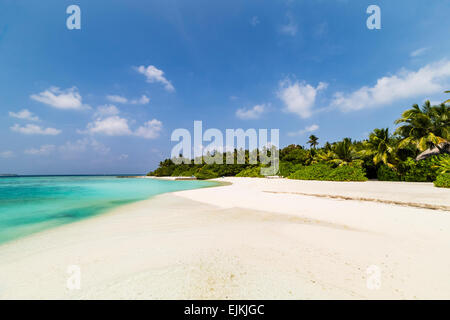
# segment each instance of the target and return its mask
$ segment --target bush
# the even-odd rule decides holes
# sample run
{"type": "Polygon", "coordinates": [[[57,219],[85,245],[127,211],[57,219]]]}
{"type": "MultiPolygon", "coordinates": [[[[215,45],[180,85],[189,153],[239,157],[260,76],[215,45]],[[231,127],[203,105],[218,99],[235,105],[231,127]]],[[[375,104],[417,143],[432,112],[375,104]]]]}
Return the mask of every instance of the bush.
{"type": "Polygon", "coordinates": [[[408,158],[403,164],[403,168],[404,172],[402,180],[410,182],[431,182],[435,181],[438,174],[437,171],[439,171],[435,167],[439,162],[439,157],[434,156],[424,160],[416,161],[412,158],[408,158]]]}
{"type": "Polygon", "coordinates": [[[293,173],[298,170],[302,168],[302,165],[298,164],[294,164],[289,162],[281,162],[279,168],[279,175],[284,177],[288,177],[293,173]]]}
{"type": "Polygon", "coordinates": [[[240,172],[235,176],[237,177],[263,177],[260,172],[261,172],[261,167],[259,166],[255,167],[253,167],[245,169],[240,172]]]}
{"type": "Polygon", "coordinates": [[[194,166],[190,167],[188,166],[190,165],[178,165],[175,169],[172,174],[172,176],[181,176],[188,177],[193,176],[198,169],[195,167],[194,166]]]}
{"type": "Polygon", "coordinates": [[[307,166],[302,166],[296,171],[290,175],[287,177],[291,179],[310,180],[325,180],[329,173],[328,172],[332,170],[332,167],[328,165],[324,164],[317,164],[313,165],[307,166]]]}
{"type": "Polygon", "coordinates": [[[364,171],[361,167],[355,166],[346,165],[334,168],[326,164],[321,163],[308,166],[304,166],[289,176],[290,179],[309,180],[337,181],[367,181],[367,178],[364,171]]]}
{"type": "Polygon", "coordinates": [[[365,170],[360,167],[347,165],[345,166],[341,166],[334,169],[330,172],[330,180],[333,181],[366,181],[368,180],[365,174],[365,170]]]}
{"type": "Polygon", "coordinates": [[[380,166],[377,171],[377,179],[381,181],[401,181],[401,176],[398,172],[387,166],[383,164],[383,165],[380,166]]]}
{"type": "Polygon", "coordinates": [[[450,173],[445,173],[437,176],[436,180],[434,181],[434,185],[437,187],[450,188],[450,173]]]}
{"type": "Polygon", "coordinates": [[[204,167],[203,167],[199,169],[198,169],[195,174],[194,174],[197,179],[204,180],[216,178],[218,177],[218,174],[215,172],[211,170],[209,170],[204,167]]]}

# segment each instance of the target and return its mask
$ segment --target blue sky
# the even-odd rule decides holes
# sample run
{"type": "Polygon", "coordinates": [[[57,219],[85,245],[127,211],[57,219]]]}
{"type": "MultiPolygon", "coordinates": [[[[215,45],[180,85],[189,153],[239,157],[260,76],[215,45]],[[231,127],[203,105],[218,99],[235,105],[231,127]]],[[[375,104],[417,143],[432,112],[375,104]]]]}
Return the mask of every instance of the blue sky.
{"type": "Polygon", "coordinates": [[[280,146],[294,143],[304,145],[311,133],[317,135],[321,143],[349,137],[362,140],[375,127],[393,127],[393,122],[405,108],[429,98],[433,103],[445,100],[444,89],[450,89],[449,29],[450,1],[285,0],[150,1],[133,0],[83,1],[71,0],[21,1],[3,0],[0,6],[0,173],[41,174],[144,173],[155,168],[160,160],[169,156],[174,144],[170,142],[171,132],[177,128],[193,129],[193,120],[202,120],[205,128],[280,128],[280,146]],[[381,30],[368,30],[366,7],[376,3],[381,9],[381,30]],[[66,8],[74,3],[81,8],[81,30],[68,30],[66,8]]]}

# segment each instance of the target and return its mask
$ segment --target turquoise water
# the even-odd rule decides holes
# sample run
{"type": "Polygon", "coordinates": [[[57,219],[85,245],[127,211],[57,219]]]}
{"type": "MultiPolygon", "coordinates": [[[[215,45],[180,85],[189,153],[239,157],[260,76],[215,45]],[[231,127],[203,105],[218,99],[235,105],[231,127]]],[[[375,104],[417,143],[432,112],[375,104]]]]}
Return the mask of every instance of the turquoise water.
{"type": "Polygon", "coordinates": [[[56,177],[16,177],[0,178],[0,244],[42,230],[83,219],[104,212],[113,207],[132,202],[142,200],[161,193],[206,187],[216,184],[212,182],[202,181],[172,181],[148,179],[122,178],[99,176],[60,176],[56,177]]]}

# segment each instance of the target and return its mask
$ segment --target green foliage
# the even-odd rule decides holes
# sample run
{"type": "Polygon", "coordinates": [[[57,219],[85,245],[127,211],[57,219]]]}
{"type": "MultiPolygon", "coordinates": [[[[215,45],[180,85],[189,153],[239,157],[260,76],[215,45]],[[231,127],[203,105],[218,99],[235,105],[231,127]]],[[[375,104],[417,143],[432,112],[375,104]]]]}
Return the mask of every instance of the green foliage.
{"type": "Polygon", "coordinates": [[[402,141],[399,143],[399,147],[402,148],[413,144],[419,151],[423,151],[449,139],[450,117],[450,108],[443,104],[436,106],[431,106],[430,102],[426,101],[421,109],[416,103],[412,108],[403,112],[401,117],[394,122],[402,125],[397,128],[396,133],[402,137],[402,141]]]}
{"type": "Polygon", "coordinates": [[[367,181],[364,170],[360,167],[356,166],[344,165],[334,168],[330,164],[319,163],[308,166],[304,166],[299,169],[289,176],[290,179],[309,180],[315,180],[338,181],[367,181]]]}
{"type": "Polygon", "coordinates": [[[296,164],[288,162],[281,162],[279,166],[279,171],[278,175],[285,177],[288,177],[293,173],[301,168],[303,166],[300,164],[296,164]]]}
{"type": "Polygon", "coordinates": [[[318,141],[318,137],[314,135],[310,135],[308,142],[307,142],[310,146],[310,147],[315,149],[318,144],[319,144],[318,141]]]}
{"type": "Polygon", "coordinates": [[[236,175],[238,177],[264,177],[260,174],[261,170],[261,167],[259,166],[255,166],[257,167],[250,167],[246,169],[243,170],[236,175]]]}
{"type": "Polygon", "coordinates": [[[438,171],[435,167],[438,163],[440,157],[434,156],[423,160],[419,161],[409,158],[404,162],[401,165],[402,180],[410,182],[431,182],[435,180],[437,176],[437,171],[438,171]]]}
{"type": "Polygon", "coordinates": [[[165,161],[160,162],[159,167],[154,171],[147,174],[149,175],[161,177],[159,176],[171,176],[176,167],[175,163],[170,159],[163,160],[165,161]]]}
{"type": "MultiPolygon", "coordinates": [[[[450,99],[449,99],[444,102],[442,103],[445,104],[450,103],[450,99]]],[[[450,93],[450,90],[446,91],[443,93],[450,93]]]]}
{"type": "Polygon", "coordinates": [[[380,166],[377,172],[377,179],[383,181],[396,181],[419,182],[431,182],[435,180],[438,174],[447,172],[445,169],[448,165],[450,170],[449,162],[450,156],[446,155],[439,156],[435,156],[419,161],[409,158],[398,165],[397,169],[388,167],[384,165],[380,166]]]}
{"type": "Polygon", "coordinates": [[[384,165],[380,165],[377,171],[377,179],[381,181],[401,181],[402,179],[401,175],[398,172],[391,168],[386,165],[382,164],[384,165]]]}
{"type": "Polygon", "coordinates": [[[393,146],[393,140],[389,132],[388,128],[385,129],[374,129],[373,132],[369,135],[369,139],[364,143],[364,148],[360,154],[372,157],[373,164],[378,165],[380,162],[389,167],[393,168],[396,161],[395,156],[395,150],[393,146]]]}
{"type": "Polygon", "coordinates": [[[438,162],[433,168],[437,169],[437,171],[439,174],[450,173],[450,155],[443,155],[439,157],[439,161],[438,162]]]}
{"type": "Polygon", "coordinates": [[[449,188],[450,188],[450,173],[445,173],[437,176],[436,181],[435,179],[434,184],[436,187],[449,188]]]}
{"type": "Polygon", "coordinates": [[[218,177],[218,174],[215,172],[206,168],[207,167],[203,167],[199,169],[198,169],[195,174],[194,174],[196,178],[202,180],[213,179],[218,177]]]}
{"type": "MultiPolygon", "coordinates": [[[[352,141],[349,137],[334,143],[326,142],[322,148],[317,148],[319,138],[314,135],[310,136],[307,142],[310,146],[308,150],[296,143],[279,150],[280,167],[278,174],[282,176],[294,179],[305,179],[347,181],[363,181],[368,178],[377,178],[384,181],[435,181],[438,177],[440,185],[445,178],[438,175],[449,174],[450,170],[450,155],[444,155],[431,157],[418,161],[414,160],[421,151],[449,140],[450,118],[450,107],[444,103],[433,107],[428,100],[422,107],[415,105],[402,113],[401,118],[394,122],[399,125],[393,136],[387,129],[374,129],[365,141],[352,141]]],[[[160,163],[158,168],[148,174],[158,176],[195,176],[199,179],[209,179],[223,176],[260,177],[261,160],[256,164],[250,162],[251,157],[256,150],[236,150],[220,154],[224,164],[195,164],[193,159],[166,159],[160,163]],[[245,164],[237,164],[237,159],[242,155],[245,160],[245,164]],[[234,159],[234,164],[225,164],[228,157],[234,159]],[[179,160],[184,160],[184,163],[177,165],[179,160]]]]}
{"type": "Polygon", "coordinates": [[[279,154],[280,160],[280,162],[288,162],[294,164],[306,164],[309,160],[309,155],[308,151],[302,148],[301,146],[297,145],[290,145],[280,150],[279,154]]]}

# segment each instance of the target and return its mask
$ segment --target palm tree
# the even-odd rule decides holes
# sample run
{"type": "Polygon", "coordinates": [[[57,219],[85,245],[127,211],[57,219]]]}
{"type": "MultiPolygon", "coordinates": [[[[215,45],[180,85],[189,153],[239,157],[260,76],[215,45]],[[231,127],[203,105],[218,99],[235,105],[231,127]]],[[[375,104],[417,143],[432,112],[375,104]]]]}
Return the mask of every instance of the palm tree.
{"type": "Polygon", "coordinates": [[[450,157],[444,157],[446,158],[441,158],[440,162],[436,165],[432,167],[435,168],[439,169],[438,170],[438,173],[442,174],[449,173],[450,173],[450,157]]]}
{"type": "Polygon", "coordinates": [[[433,106],[430,113],[433,126],[433,131],[437,136],[441,137],[446,140],[450,140],[450,108],[443,103],[437,106],[433,106]]]}
{"type": "Polygon", "coordinates": [[[318,137],[317,137],[314,135],[310,135],[309,140],[307,143],[309,144],[311,148],[315,149],[318,144],[319,144],[318,141],[318,137]]]}
{"type": "Polygon", "coordinates": [[[390,167],[394,168],[393,162],[394,154],[394,149],[392,141],[392,137],[389,133],[389,128],[383,129],[374,129],[372,133],[369,135],[369,139],[364,143],[364,149],[361,154],[373,157],[373,163],[376,165],[381,162],[390,167]]]}
{"type": "MultiPolygon", "coordinates": [[[[442,103],[445,104],[450,103],[450,99],[449,99],[444,102],[442,103]]],[[[444,92],[446,93],[450,93],[450,90],[446,91],[444,92]]]]}
{"type": "Polygon", "coordinates": [[[326,151],[327,152],[332,150],[332,148],[331,144],[327,141],[324,146],[323,148],[325,152],[326,151]]]}
{"type": "Polygon", "coordinates": [[[351,139],[349,138],[344,138],[342,142],[337,142],[334,148],[333,147],[333,152],[335,156],[335,158],[333,162],[339,165],[340,166],[344,165],[349,164],[355,160],[359,159],[359,157],[358,153],[354,150],[351,139]]]}
{"type": "Polygon", "coordinates": [[[328,162],[335,165],[339,166],[355,164],[358,165],[362,165],[362,160],[361,160],[358,152],[356,151],[350,138],[346,138],[342,141],[338,142],[332,145],[332,149],[328,151],[324,150],[320,152],[316,155],[317,162],[328,162]]]}
{"type": "Polygon", "coordinates": [[[449,108],[444,105],[432,107],[429,101],[426,101],[421,109],[416,103],[412,108],[402,113],[402,117],[394,122],[397,124],[404,124],[397,128],[396,133],[403,137],[402,141],[399,143],[399,147],[403,148],[409,145],[415,145],[420,152],[438,145],[448,139],[449,108]]]}

